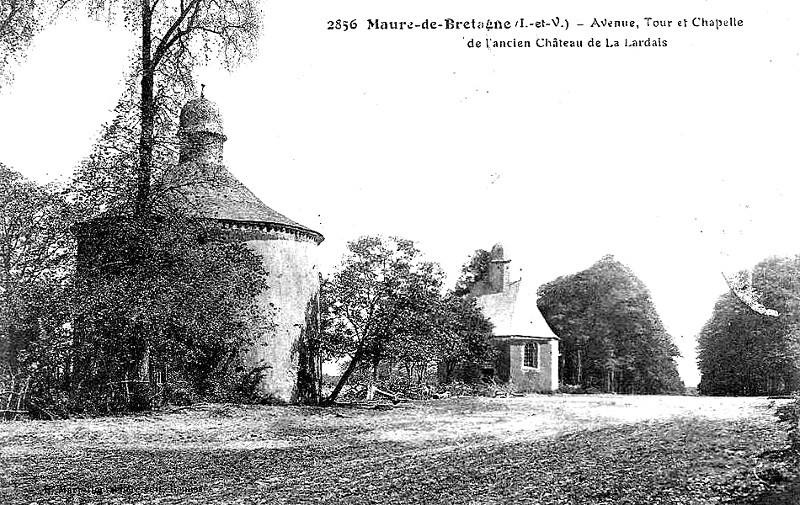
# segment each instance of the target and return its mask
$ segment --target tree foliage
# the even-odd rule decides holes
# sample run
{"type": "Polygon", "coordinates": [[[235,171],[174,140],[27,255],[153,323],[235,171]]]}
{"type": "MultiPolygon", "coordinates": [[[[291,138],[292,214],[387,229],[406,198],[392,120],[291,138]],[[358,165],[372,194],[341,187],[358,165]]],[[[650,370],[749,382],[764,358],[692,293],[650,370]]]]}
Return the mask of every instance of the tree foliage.
{"type": "MultiPolygon", "coordinates": [[[[86,7],[91,14],[106,17],[113,24],[120,20],[139,36],[139,43],[128,78],[128,93],[120,102],[115,120],[106,128],[106,139],[123,139],[123,143],[115,142],[100,146],[96,152],[102,165],[114,167],[111,158],[123,158],[126,162],[123,166],[132,180],[126,181],[129,189],[133,188],[132,209],[137,216],[149,214],[153,205],[152,182],[163,152],[163,126],[173,121],[186,93],[195,91],[192,69],[216,56],[227,69],[255,55],[262,22],[258,0],[66,0],[55,2],[44,0],[14,0],[14,4],[30,5],[36,8],[55,5],[57,12],[86,7]],[[131,163],[131,155],[135,156],[135,167],[131,163]]],[[[26,32],[33,36],[35,29],[26,32]]]]}
{"type": "MultiPolygon", "coordinates": [[[[263,272],[254,255],[247,260],[245,246],[219,241],[207,243],[199,256],[188,254],[191,235],[183,241],[167,239],[163,229],[181,236],[182,231],[167,223],[181,223],[191,229],[202,224],[185,218],[173,209],[159,208],[164,191],[153,191],[154,179],[164,181],[158,174],[174,169],[176,160],[176,120],[181,106],[194,89],[192,69],[215,51],[227,67],[254,55],[261,24],[261,14],[256,0],[89,0],[90,12],[121,14],[127,27],[139,34],[140,42],[126,92],[117,106],[115,119],[105,127],[101,141],[78,172],[75,181],[77,199],[91,215],[134,216],[134,221],[121,220],[127,227],[113,246],[123,250],[135,249],[142,254],[122,258],[127,267],[107,279],[111,286],[100,286],[100,292],[109,287],[108,297],[112,300],[125,293],[120,289],[150,290],[170,300],[192,295],[196,288],[185,279],[172,279],[177,297],[166,296],[147,274],[152,262],[165,255],[174,257],[184,270],[198,275],[194,282],[206,275],[220,284],[204,284],[204,293],[212,297],[233,288],[227,276],[257,279],[263,272]],[[214,263],[220,268],[215,272],[202,272],[204,260],[214,263]],[[240,256],[219,255],[223,249],[229,252],[238,247],[240,256]]],[[[144,382],[151,358],[158,360],[158,343],[164,335],[193,330],[164,331],[164,322],[150,322],[141,327],[113,328],[124,333],[130,340],[126,348],[136,362],[122,367],[126,376],[133,379],[133,369],[139,369],[138,381],[144,382]]],[[[222,322],[242,322],[232,311],[200,305],[211,311],[212,317],[198,319],[212,326],[199,330],[207,330],[221,344],[233,339],[232,326],[217,327],[222,322]]],[[[121,322],[147,309],[148,298],[128,296],[130,303],[112,308],[122,311],[116,321],[121,322]]],[[[238,312],[248,313],[254,294],[244,288],[245,295],[231,293],[217,300],[231,302],[226,306],[239,306],[238,312]]],[[[202,393],[208,389],[207,380],[195,378],[193,386],[202,393]]],[[[195,350],[204,349],[212,342],[189,338],[195,350]]],[[[165,302],[163,317],[175,317],[176,306],[165,302]]],[[[226,347],[228,355],[236,346],[231,344],[226,347]]],[[[206,355],[203,362],[217,363],[206,355]]],[[[122,373],[120,368],[107,376],[122,373]]],[[[66,5],[80,5],[77,0],[66,5]]],[[[243,286],[252,285],[245,279],[243,286]]]]}
{"type": "Polygon", "coordinates": [[[363,237],[348,244],[348,253],[329,281],[327,311],[325,315],[326,331],[336,343],[339,355],[349,357],[349,364],[328,401],[333,402],[351,375],[362,362],[368,362],[376,373],[380,362],[419,337],[430,333],[432,320],[429,316],[434,307],[441,289],[442,273],[436,264],[422,260],[420,252],[410,240],[396,238],[363,237]]]}
{"type": "Polygon", "coordinates": [[[434,363],[447,362],[450,366],[470,358],[480,360],[488,350],[487,338],[491,331],[491,325],[482,315],[472,300],[465,300],[452,294],[442,295],[443,273],[437,264],[424,260],[412,241],[399,238],[363,237],[348,244],[348,253],[339,268],[323,285],[323,323],[325,343],[322,347],[330,358],[347,358],[348,366],[328,401],[333,402],[352,374],[362,365],[367,365],[374,381],[382,363],[390,369],[405,368],[408,379],[423,373],[434,363]]]}
{"type": "Polygon", "coordinates": [[[50,186],[40,186],[27,180],[18,173],[0,164],[0,384],[6,391],[25,382],[25,387],[33,391],[48,389],[50,382],[57,382],[59,373],[52,368],[61,357],[69,330],[72,263],[74,256],[74,241],[67,230],[72,218],[72,210],[61,192],[50,186]],[[30,357],[34,349],[42,356],[32,363],[30,357]]]}
{"type": "MultiPolygon", "coordinates": [[[[139,153],[138,138],[140,134],[140,120],[138,84],[133,76],[128,75],[127,85],[114,110],[114,118],[102,126],[99,138],[91,152],[75,170],[71,182],[71,197],[87,218],[101,215],[134,215],[137,190],[137,173],[139,169],[139,153]]],[[[159,81],[164,82],[170,81],[171,85],[162,87],[156,97],[156,114],[153,131],[152,174],[151,203],[158,213],[166,190],[161,182],[165,173],[175,169],[178,159],[179,146],[178,137],[178,120],[181,108],[194,92],[194,87],[183,88],[174,76],[164,75],[159,81]]]]}
{"type": "Polygon", "coordinates": [[[483,281],[487,281],[491,259],[491,253],[483,249],[478,249],[473,253],[468,262],[462,265],[460,275],[456,283],[453,293],[457,296],[465,296],[470,293],[473,286],[483,281]]]}
{"type": "MultiPolygon", "coordinates": [[[[18,173],[0,164],[0,360],[15,369],[17,358],[17,352],[38,336],[44,330],[43,326],[55,324],[48,314],[46,299],[52,303],[65,289],[70,272],[70,261],[74,252],[74,242],[68,233],[68,226],[71,221],[71,209],[60,193],[51,187],[41,187],[25,179],[18,173]]],[[[53,312],[59,312],[54,305],[53,312]]]]}
{"type": "Polygon", "coordinates": [[[140,42],[133,59],[135,63],[128,78],[130,83],[135,83],[137,112],[137,140],[128,147],[137,146],[137,158],[134,205],[138,215],[150,210],[153,166],[157,161],[158,121],[165,116],[163,110],[175,106],[169,102],[174,95],[194,90],[192,71],[196,65],[209,61],[214,55],[229,69],[244,59],[252,58],[256,51],[262,23],[259,0],[5,0],[0,5],[0,75],[8,79],[8,62],[22,57],[36,34],[46,22],[63,11],[85,8],[93,15],[106,17],[112,25],[121,20],[125,27],[138,34],[140,42]]]}
{"type": "Polygon", "coordinates": [[[681,392],[683,388],[674,359],[680,353],[660,320],[647,288],[629,269],[607,255],[588,269],[569,276],[559,278],[540,287],[538,305],[548,323],[561,339],[560,348],[563,359],[559,372],[562,383],[579,385],[583,387],[615,392],[656,394],[681,392]]]}
{"type": "MultiPolygon", "coordinates": [[[[215,53],[228,68],[254,55],[262,20],[257,0],[70,0],[60,1],[14,0],[8,13],[4,2],[0,22],[13,21],[31,36],[39,25],[23,26],[17,7],[54,7],[59,11],[86,6],[91,14],[106,15],[112,23],[122,19],[126,27],[138,33],[140,42],[127,82],[128,86],[115,111],[115,119],[104,127],[102,139],[75,175],[69,196],[72,221],[51,219],[51,224],[66,236],[71,223],[81,223],[76,229],[94,229],[85,234],[79,271],[65,274],[66,320],[77,324],[59,326],[58,341],[45,344],[41,329],[27,331],[32,337],[18,346],[28,371],[50,369],[58,379],[47,383],[57,391],[68,393],[69,401],[95,408],[109,399],[111,384],[148,383],[148,375],[160,367],[187,383],[194,394],[211,394],[238,364],[238,354],[252,334],[250,322],[264,319],[256,311],[255,296],[266,287],[263,268],[258,257],[241,244],[227,239],[212,223],[186,217],[174,210],[157,207],[164,188],[152,183],[177,162],[175,136],[178,113],[187,96],[194,93],[193,68],[215,53]],[[59,350],[52,360],[45,360],[49,350],[59,350]]],[[[44,300],[37,289],[25,286],[15,300],[44,300]]],[[[21,325],[5,324],[2,346],[7,355],[11,346],[5,333],[21,325]]],[[[35,229],[33,242],[48,242],[48,229],[35,229]]],[[[6,24],[1,24],[0,44],[8,43],[6,24]]],[[[13,244],[7,257],[20,254],[18,244],[13,244]]],[[[14,39],[19,55],[24,49],[24,40],[14,39]]],[[[38,258],[31,263],[42,269],[47,258],[38,258]]],[[[149,400],[135,393],[141,407],[149,400]]],[[[12,304],[5,303],[6,314],[14,313],[12,304]]],[[[14,195],[13,201],[25,201],[26,195],[14,195]]],[[[12,290],[5,286],[3,295],[9,297],[12,290]]]]}
{"type": "Polygon", "coordinates": [[[96,241],[86,243],[87,254],[79,268],[76,295],[82,302],[75,307],[76,328],[75,349],[76,381],[83,381],[89,392],[89,403],[97,404],[96,394],[104,398],[118,392],[112,384],[141,381],[154,372],[162,373],[167,382],[185,381],[191,393],[200,397],[216,396],[231,385],[229,377],[245,377],[249,371],[242,367],[241,351],[258,335],[267,329],[255,322],[269,320],[256,303],[256,295],[266,289],[266,275],[257,256],[242,243],[227,240],[223,232],[212,223],[174,217],[147,224],[150,230],[137,230],[140,221],[97,220],[85,224],[83,232],[96,241]],[[151,238],[145,245],[129,238],[143,233],[151,238]]]}
{"type": "Polygon", "coordinates": [[[456,292],[450,292],[442,300],[440,311],[440,326],[442,330],[436,346],[436,355],[440,364],[440,376],[444,383],[452,381],[455,371],[460,367],[477,367],[494,356],[494,350],[488,340],[492,335],[493,326],[477,305],[474,297],[459,296],[456,292]]]}
{"type": "Polygon", "coordinates": [[[23,58],[25,51],[29,46],[35,35],[41,28],[43,19],[45,15],[41,1],[33,0],[3,0],[0,4],[0,87],[11,80],[10,64],[23,58]]]}
{"type": "Polygon", "coordinates": [[[751,274],[744,272],[739,276],[752,277],[753,291],[760,294],[759,303],[776,310],[780,316],[776,317],[755,311],[732,291],[721,296],[714,307],[711,317],[698,336],[698,362],[701,374],[700,392],[709,395],[749,395],[784,394],[797,388],[800,377],[800,263],[800,257],[790,258],[773,257],[763,260],[755,266],[751,274]]]}
{"type": "Polygon", "coordinates": [[[0,165],[0,373],[0,382],[26,380],[31,406],[52,411],[88,410],[93,411],[147,406],[170,397],[170,391],[153,391],[149,386],[154,373],[162,375],[154,381],[174,390],[178,385],[189,398],[221,398],[251,400],[248,389],[257,370],[247,370],[242,367],[241,352],[257,336],[269,331],[271,318],[256,305],[256,295],[266,290],[266,274],[259,258],[242,243],[230,240],[214,223],[175,215],[145,221],[116,216],[87,220],[54,189],[39,186],[0,165]],[[71,228],[81,237],[79,255],[71,228]]]}

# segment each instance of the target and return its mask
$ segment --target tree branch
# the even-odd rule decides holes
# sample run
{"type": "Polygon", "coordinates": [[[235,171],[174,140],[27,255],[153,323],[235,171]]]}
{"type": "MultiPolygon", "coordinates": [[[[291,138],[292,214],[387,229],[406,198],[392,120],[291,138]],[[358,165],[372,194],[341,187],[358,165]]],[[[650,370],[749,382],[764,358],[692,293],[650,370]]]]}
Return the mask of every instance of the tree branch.
{"type": "Polygon", "coordinates": [[[191,31],[191,27],[188,27],[187,30],[181,30],[180,27],[183,22],[192,10],[192,20],[199,10],[200,0],[191,0],[188,5],[182,7],[180,14],[161,39],[152,58],[152,67],[156,68],[163,57],[176,41],[191,31]]]}
{"type": "Polygon", "coordinates": [[[11,22],[18,12],[19,8],[18,0],[11,0],[11,8],[8,15],[0,26],[0,41],[3,38],[11,22]]]}

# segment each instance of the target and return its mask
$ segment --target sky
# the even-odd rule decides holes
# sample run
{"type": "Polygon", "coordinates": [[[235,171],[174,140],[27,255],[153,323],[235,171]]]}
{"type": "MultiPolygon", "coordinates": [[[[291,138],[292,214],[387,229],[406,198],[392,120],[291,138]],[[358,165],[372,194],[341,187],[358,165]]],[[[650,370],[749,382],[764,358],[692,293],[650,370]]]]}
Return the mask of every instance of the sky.
{"type": "MultiPolygon", "coordinates": [[[[212,63],[197,70],[197,81],[206,84],[206,97],[217,103],[225,119],[225,164],[270,207],[326,236],[319,249],[322,272],[330,272],[341,259],[347,242],[363,235],[400,236],[415,240],[427,258],[442,264],[451,286],[471,252],[503,242],[514,276],[532,287],[584,269],[608,253],[629,266],[650,290],[658,311],[683,354],[678,367],[687,386],[698,383],[694,340],[726,286],[721,273],[751,267],[766,256],[800,254],[797,170],[800,105],[800,7],[787,0],[766,3],[722,0],[654,2],[577,0],[569,2],[384,1],[272,0],[264,4],[264,26],[257,57],[229,72],[212,63]],[[413,21],[553,19],[558,16],[562,28],[487,30],[368,30],[368,19],[413,21]],[[469,40],[494,40],[582,39],[583,48],[469,48],[469,40]],[[742,27],[677,27],[679,19],[742,19],[742,27]],[[640,28],[591,28],[594,19],[635,20],[640,28]],[[624,47],[624,40],[666,39],[667,47],[624,47]],[[329,20],[357,20],[356,30],[327,30],[329,20]],[[646,17],[673,21],[668,28],[645,27],[646,17]],[[605,40],[619,40],[622,47],[605,47],[605,40]],[[599,40],[603,47],[586,47],[589,38],[599,40]]],[[[0,161],[41,183],[65,178],[87,153],[122,91],[122,77],[137,39],[123,29],[75,13],[60,19],[38,36],[25,61],[14,69],[15,81],[0,92],[0,161]]]]}

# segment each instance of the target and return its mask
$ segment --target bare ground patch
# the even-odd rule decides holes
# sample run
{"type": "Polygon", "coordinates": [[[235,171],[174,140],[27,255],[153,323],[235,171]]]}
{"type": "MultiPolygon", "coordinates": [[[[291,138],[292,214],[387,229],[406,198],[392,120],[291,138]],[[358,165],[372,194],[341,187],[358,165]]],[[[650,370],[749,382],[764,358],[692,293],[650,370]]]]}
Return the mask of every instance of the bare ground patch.
{"type": "Polygon", "coordinates": [[[763,467],[759,453],[785,446],[785,434],[772,415],[774,408],[765,399],[725,398],[595,396],[534,396],[508,399],[464,398],[407,404],[390,411],[288,407],[223,406],[209,405],[137,416],[45,422],[21,422],[0,424],[0,503],[392,503],[672,504],[741,503],[773,489],[752,470],[763,467]]]}

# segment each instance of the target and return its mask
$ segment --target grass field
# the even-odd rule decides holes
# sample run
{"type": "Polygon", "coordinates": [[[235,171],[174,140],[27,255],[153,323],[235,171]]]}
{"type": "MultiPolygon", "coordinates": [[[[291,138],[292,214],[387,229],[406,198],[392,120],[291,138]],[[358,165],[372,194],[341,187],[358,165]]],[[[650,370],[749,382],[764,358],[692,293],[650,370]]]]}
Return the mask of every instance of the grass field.
{"type": "Polygon", "coordinates": [[[789,476],[788,468],[760,454],[786,446],[786,433],[773,417],[775,402],[761,398],[730,398],[554,395],[505,398],[461,398],[402,404],[391,410],[340,408],[204,405],[134,416],[42,422],[0,423],[0,503],[16,504],[161,503],[243,504],[250,503],[413,503],[650,504],[780,503],[763,501],[780,490],[779,475],[789,476]]]}

